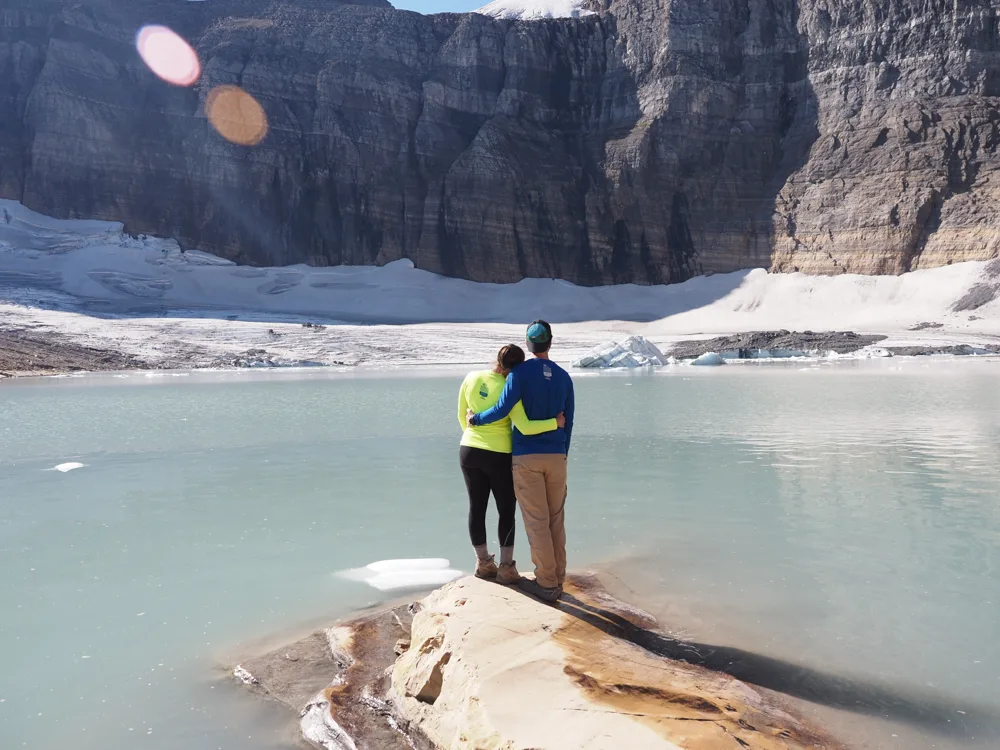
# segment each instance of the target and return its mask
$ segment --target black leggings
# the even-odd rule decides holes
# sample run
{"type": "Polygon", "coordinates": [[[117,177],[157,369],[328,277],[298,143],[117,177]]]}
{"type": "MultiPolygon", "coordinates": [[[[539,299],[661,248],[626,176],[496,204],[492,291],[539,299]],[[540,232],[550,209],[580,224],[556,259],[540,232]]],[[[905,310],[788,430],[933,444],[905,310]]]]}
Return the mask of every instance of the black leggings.
{"type": "Polygon", "coordinates": [[[514,546],[516,501],[513,482],[511,453],[500,453],[461,445],[460,452],[460,464],[469,494],[469,510],[468,523],[470,538],[474,547],[487,544],[486,515],[491,489],[495,500],[499,514],[498,537],[501,547],[514,546]]]}

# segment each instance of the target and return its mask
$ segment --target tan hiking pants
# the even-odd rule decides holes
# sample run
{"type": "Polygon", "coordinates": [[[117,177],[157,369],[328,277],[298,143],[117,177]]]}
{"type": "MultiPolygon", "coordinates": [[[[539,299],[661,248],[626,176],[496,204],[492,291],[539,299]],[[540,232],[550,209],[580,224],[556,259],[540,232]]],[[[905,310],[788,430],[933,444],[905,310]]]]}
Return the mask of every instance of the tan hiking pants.
{"type": "Polygon", "coordinates": [[[566,563],[564,511],[567,494],[567,456],[562,454],[533,454],[513,457],[513,472],[515,492],[521,511],[535,569],[536,579],[540,585],[549,588],[563,585],[565,579],[566,563]]]}

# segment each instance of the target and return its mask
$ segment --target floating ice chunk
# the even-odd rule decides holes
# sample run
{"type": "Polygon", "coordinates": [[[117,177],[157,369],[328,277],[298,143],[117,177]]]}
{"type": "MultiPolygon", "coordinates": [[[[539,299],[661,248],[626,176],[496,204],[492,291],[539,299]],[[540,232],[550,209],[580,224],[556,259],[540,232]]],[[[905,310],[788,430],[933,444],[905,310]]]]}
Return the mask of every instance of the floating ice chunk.
{"type": "Polygon", "coordinates": [[[431,570],[399,571],[378,574],[366,582],[374,588],[383,591],[416,588],[437,587],[453,581],[462,576],[462,572],[451,568],[431,570]]]}
{"type": "Polygon", "coordinates": [[[366,566],[368,570],[380,573],[421,570],[427,570],[444,569],[450,566],[449,560],[442,558],[417,558],[413,559],[400,559],[377,561],[366,566]]]}
{"type": "Polygon", "coordinates": [[[234,677],[240,680],[243,684],[254,685],[259,684],[258,680],[248,671],[241,665],[237,665],[233,672],[234,677]]]}
{"type": "Polygon", "coordinates": [[[86,466],[85,464],[77,462],[67,462],[55,466],[52,470],[64,473],[72,471],[86,466]]]}
{"type": "Polygon", "coordinates": [[[880,347],[873,347],[865,351],[865,356],[869,358],[886,358],[893,357],[893,353],[888,349],[880,347]]]}
{"type": "Polygon", "coordinates": [[[657,347],[642,336],[630,336],[619,342],[611,342],[598,346],[582,357],[572,362],[572,366],[583,368],[631,368],[653,366],[661,366],[668,363],[667,359],[657,347]]]}
{"type": "Polygon", "coordinates": [[[376,561],[364,567],[341,571],[337,573],[339,577],[366,583],[374,588],[382,591],[417,588],[437,587],[463,576],[461,571],[451,568],[448,560],[441,558],[419,558],[376,561]]]}
{"type": "Polygon", "coordinates": [[[699,366],[719,366],[725,364],[725,361],[722,356],[715,352],[707,352],[695,359],[692,363],[692,365],[699,366]]]}

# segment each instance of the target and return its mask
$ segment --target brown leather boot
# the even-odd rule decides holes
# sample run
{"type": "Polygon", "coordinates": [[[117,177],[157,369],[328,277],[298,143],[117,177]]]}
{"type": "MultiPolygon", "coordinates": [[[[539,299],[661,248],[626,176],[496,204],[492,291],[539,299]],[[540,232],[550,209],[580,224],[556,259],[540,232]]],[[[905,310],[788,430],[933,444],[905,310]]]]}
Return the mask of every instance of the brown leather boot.
{"type": "Polygon", "coordinates": [[[499,572],[493,555],[490,555],[488,558],[482,559],[477,558],[477,563],[475,573],[476,578],[493,580],[497,578],[499,572]]]}
{"type": "Polygon", "coordinates": [[[546,602],[555,603],[561,598],[563,591],[560,586],[548,588],[541,586],[535,579],[522,578],[518,584],[518,588],[546,602]]]}
{"type": "Polygon", "coordinates": [[[501,564],[498,569],[497,582],[504,585],[516,584],[522,579],[516,567],[516,563],[513,561],[507,564],[501,564]]]}

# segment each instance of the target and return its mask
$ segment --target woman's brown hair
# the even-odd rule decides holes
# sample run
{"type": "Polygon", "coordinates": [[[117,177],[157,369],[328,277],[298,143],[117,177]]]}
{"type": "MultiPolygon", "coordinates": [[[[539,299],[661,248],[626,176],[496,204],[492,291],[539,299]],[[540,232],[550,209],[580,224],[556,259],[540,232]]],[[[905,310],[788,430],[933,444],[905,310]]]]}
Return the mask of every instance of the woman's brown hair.
{"type": "Polygon", "coordinates": [[[525,353],[519,346],[512,344],[502,346],[497,355],[496,366],[495,370],[498,372],[508,372],[524,362],[525,360],[525,353]]]}

